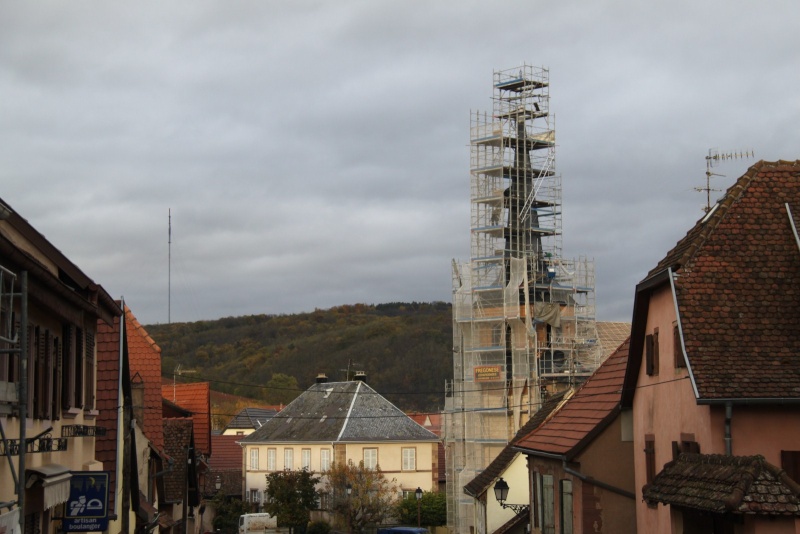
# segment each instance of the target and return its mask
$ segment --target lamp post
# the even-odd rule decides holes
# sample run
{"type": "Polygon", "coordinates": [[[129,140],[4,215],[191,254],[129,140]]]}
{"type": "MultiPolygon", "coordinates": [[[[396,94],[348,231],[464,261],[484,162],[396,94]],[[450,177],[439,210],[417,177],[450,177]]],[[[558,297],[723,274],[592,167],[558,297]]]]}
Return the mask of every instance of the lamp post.
{"type": "Polygon", "coordinates": [[[510,504],[506,503],[507,495],[508,497],[509,487],[502,477],[496,482],[494,489],[495,496],[501,507],[511,509],[515,514],[520,515],[529,512],[529,505],[525,504],[510,504]]]}
{"type": "Polygon", "coordinates": [[[417,501],[418,521],[418,527],[421,527],[421,501],[423,494],[423,492],[420,487],[418,487],[415,492],[415,496],[417,501]]]}
{"type": "Polygon", "coordinates": [[[352,493],[352,485],[348,482],[346,486],[347,504],[347,513],[348,533],[352,534],[352,517],[351,508],[350,497],[352,493]]]}
{"type": "Polygon", "coordinates": [[[215,481],[215,488],[217,492],[221,489],[221,477],[218,475],[217,474],[215,481]]]}

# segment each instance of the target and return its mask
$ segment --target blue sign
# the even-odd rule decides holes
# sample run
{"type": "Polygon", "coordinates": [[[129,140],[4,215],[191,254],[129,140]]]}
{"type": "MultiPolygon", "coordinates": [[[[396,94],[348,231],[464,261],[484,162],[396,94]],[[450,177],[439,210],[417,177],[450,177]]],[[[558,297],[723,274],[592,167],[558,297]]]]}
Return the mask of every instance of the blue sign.
{"type": "Polygon", "coordinates": [[[62,522],[62,530],[66,532],[101,532],[108,529],[108,502],[110,473],[101,471],[91,472],[73,472],[70,481],[70,497],[66,504],[65,517],[62,522]]]}

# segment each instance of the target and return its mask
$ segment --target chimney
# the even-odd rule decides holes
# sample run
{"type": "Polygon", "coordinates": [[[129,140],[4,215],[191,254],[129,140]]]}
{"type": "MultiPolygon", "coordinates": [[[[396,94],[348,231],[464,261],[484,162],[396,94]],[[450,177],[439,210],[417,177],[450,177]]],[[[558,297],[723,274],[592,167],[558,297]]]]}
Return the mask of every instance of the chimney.
{"type": "Polygon", "coordinates": [[[316,378],[316,383],[327,383],[328,379],[326,375],[323,373],[319,373],[316,378]]]}
{"type": "Polygon", "coordinates": [[[367,381],[367,376],[365,372],[364,371],[360,371],[355,373],[354,380],[356,381],[360,381],[366,383],[367,381]]]}

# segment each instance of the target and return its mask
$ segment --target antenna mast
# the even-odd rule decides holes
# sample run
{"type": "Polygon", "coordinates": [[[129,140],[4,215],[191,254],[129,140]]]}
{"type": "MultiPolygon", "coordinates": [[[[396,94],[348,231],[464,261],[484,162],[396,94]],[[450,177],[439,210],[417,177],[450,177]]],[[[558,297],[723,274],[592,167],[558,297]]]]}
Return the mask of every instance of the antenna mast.
{"type": "Polygon", "coordinates": [[[171,324],[171,207],[168,211],[168,324],[171,324]]]}
{"type": "Polygon", "coordinates": [[[706,214],[711,210],[710,193],[713,191],[718,192],[722,189],[715,189],[710,187],[710,177],[715,176],[724,177],[725,175],[712,172],[711,169],[718,164],[721,160],[734,159],[742,159],[754,157],[754,151],[735,151],[720,154],[718,149],[709,149],[709,154],[705,156],[706,162],[706,187],[695,187],[694,190],[700,192],[705,192],[707,197],[706,205],[702,208],[706,214]]]}

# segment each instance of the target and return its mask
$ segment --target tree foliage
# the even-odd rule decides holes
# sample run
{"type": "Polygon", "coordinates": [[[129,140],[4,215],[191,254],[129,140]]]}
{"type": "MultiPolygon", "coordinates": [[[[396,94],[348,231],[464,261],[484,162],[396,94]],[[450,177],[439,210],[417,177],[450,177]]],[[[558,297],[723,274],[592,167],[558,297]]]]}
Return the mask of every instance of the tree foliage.
{"type": "MultiPolygon", "coordinates": [[[[428,492],[423,492],[419,506],[421,525],[428,527],[445,525],[447,521],[446,494],[442,493],[428,492]]],[[[399,523],[407,525],[416,525],[418,518],[418,505],[416,496],[413,494],[408,497],[399,501],[397,506],[396,515],[399,523]]]]}
{"type": "Polygon", "coordinates": [[[270,473],[266,475],[267,485],[265,495],[264,511],[277,518],[278,526],[297,527],[303,532],[310,519],[310,511],[316,508],[318,495],[316,484],[320,481],[319,477],[314,476],[307,470],[299,470],[295,471],[285,470],[270,473]]]}
{"type": "Polygon", "coordinates": [[[239,517],[250,512],[248,504],[237,498],[229,498],[222,492],[218,492],[211,501],[213,505],[215,515],[212,524],[215,530],[219,530],[223,534],[236,534],[238,531],[238,525],[239,517]]]}
{"type": "Polygon", "coordinates": [[[365,468],[363,461],[356,465],[352,461],[334,463],[327,473],[327,489],[331,497],[331,509],[342,518],[350,533],[360,530],[369,525],[379,525],[392,516],[395,510],[397,497],[397,490],[394,479],[388,480],[378,466],[376,469],[365,468]],[[349,485],[351,490],[349,496],[347,490],[349,485]]]}
{"type": "Polygon", "coordinates": [[[317,373],[325,373],[331,381],[341,381],[347,378],[343,369],[366,372],[371,386],[404,411],[438,411],[444,400],[443,383],[452,376],[452,318],[450,305],[442,302],[424,303],[354,304],[292,315],[258,315],[226,318],[213,321],[148,325],[147,331],[162,349],[163,372],[171,377],[176,364],[197,371],[190,379],[211,381],[213,390],[256,399],[268,403],[288,403],[314,382],[317,373]],[[296,386],[286,382],[285,376],[295,378],[296,386]]]}

